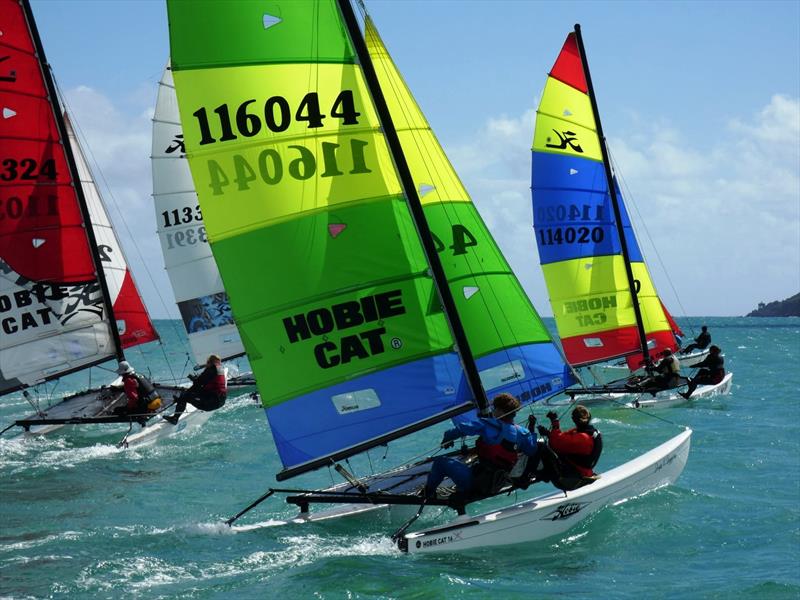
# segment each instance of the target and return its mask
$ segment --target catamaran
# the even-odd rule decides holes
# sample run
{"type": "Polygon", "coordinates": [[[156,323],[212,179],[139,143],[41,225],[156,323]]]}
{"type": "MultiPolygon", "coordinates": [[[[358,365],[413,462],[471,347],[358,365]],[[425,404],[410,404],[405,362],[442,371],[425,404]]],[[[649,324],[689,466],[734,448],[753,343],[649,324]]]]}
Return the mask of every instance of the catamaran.
{"type": "MultiPolygon", "coordinates": [[[[588,376],[597,378],[601,384],[575,391],[593,394],[595,400],[630,400],[629,406],[652,405],[662,401],[671,404],[687,400],[674,391],[660,392],[655,400],[627,377],[644,365],[656,362],[665,349],[678,350],[676,336],[683,333],[659,298],[643,258],[616,179],[602,132],[596,99],[589,87],[588,67],[578,47],[579,35],[569,37],[550,73],[537,112],[532,151],[532,192],[535,235],[541,264],[564,353],[571,366],[589,368],[588,376]],[[591,366],[622,358],[625,362],[623,378],[609,382],[591,366]]],[[[728,373],[720,383],[697,387],[694,398],[729,392],[733,374],[728,373]]],[[[700,351],[681,357],[683,366],[691,366],[700,362],[708,351],[700,351]]]]}
{"type": "MultiPolygon", "coordinates": [[[[326,489],[271,489],[228,523],[276,492],[300,508],[299,520],[312,521],[371,512],[391,505],[424,506],[418,494],[430,469],[430,457],[376,475],[357,477],[342,461],[466,413],[488,415],[487,393],[510,392],[526,405],[558,393],[575,379],[471,201],[384,46],[370,17],[364,14],[364,33],[349,0],[325,0],[317,2],[205,3],[200,8],[176,1],[168,2],[172,64],[187,154],[209,239],[250,360],[283,469],[275,475],[279,481],[331,466],[345,481],[326,489]],[[310,512],[316,504],[338,504],[334,509],[310,512]]],[[[673,482],[688,458],[691,431],[686,431],[577,492],[551,494],[487,514],[466,518],[467,501],[434,497],[427,505],[448,506],[464,516],[445,526],[394,535],[399,547],[406,552],[449,551],[533,540],[562,531],[608,502],[673,482]]]]}
{"type": "MultiPolygon", "coordinates": [[[[12,423],[31,433],[46,434],[66,424],[123,423],[130,425],[122,444],[138,443],[172,431],[159,423],[145,431],[134,431],[149,422],[154,414],[115,415],[114,410],[128,402],[119,385],[104,386],[65,396],[46,408],[41,405],[36,386],[113,359],[124,361],[124,349],[159,339],[143,304],[71,123],[62,111],[28,1],[3,0],[0,15],[0,40],[6,72],[0,79],[2,161],[4,171],[0,179],[0,301],[3,334],[0,338],[0,396],[21,391],[37,412],[12,423]]],[[[155,388],[166,401],[183,388],[160,384],[155,388]]],[[[192,417],[182,429],[197,421],[192,417]]]]}
{"type": "MultiPolygon", "coordinates": [[[[244,356],[244,348],[231,312],[230,303],[208,243],[206,230],[186,159],[180,121],[171,68],[168,64],[160,81],[153,120],[152,151],[151,157],[153,184],[153,194],[157,225],[163,256],[177,306],[197,365],[203,365],[210,354],[217,354],[224,362],[244,356]]],[[[233,365],[229,363],[226,367],[229,388],[255,388],[255,382],[251,373],[231,372],[233,365]]]]}

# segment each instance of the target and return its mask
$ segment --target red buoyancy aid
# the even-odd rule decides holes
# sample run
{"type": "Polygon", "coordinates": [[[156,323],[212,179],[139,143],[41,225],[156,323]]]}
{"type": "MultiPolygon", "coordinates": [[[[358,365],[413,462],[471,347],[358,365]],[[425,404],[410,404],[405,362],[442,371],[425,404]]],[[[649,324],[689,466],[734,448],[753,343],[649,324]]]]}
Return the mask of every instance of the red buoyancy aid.
{"type": "Polygon", "coordinates": [[[517,461],[518,455],[514,444],[508,440],[504,439],[499,444],[487,444],[482,438],[478,438],[476,445],[479,460],[487,462],[493,466],[504,469],[511,469],[517,461]]]}
{"type": "Polygon", "coordinates": [[[551,435],[556,431],[551,432],[550,445],[560,458],[570,463],[582,476],[589,477],[595,474],[593,470],[603,451],[603,436],[591,424],[580,430],[575,428],[563,433],[559,431],[555,436],[551,435]],[[592,446],[590,452],[585,452],[587,438],[591,440],[592,446]],[[575,452],[580,448],[581,452],[575,452]]]}
{"type": "Polygon", "coordinates": [[[223,367],[220,365],[216,365],[216,373],[203,387],[204,392],[225,396],[227,392],[227,385],[225,373],[223,367]]]}

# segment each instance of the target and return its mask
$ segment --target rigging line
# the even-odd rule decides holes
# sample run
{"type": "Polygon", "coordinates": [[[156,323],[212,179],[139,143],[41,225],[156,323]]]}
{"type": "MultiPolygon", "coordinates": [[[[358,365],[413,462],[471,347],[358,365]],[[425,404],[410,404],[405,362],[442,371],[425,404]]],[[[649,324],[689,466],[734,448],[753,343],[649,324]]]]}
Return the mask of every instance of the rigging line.
{"type": "MultiPolygon", "coordinates": [[[[616,160],[609,147],[608,151],[613,165],[615,174],[624,189],[624,194],[627,200],[627,204],[633,206],[639,221],[662,270],[668,282],[670,288],[678,304],[683,315],[689,322],[689,327],[693,335],[695,332],[695,328],[691,318],[687,316],[687,312],[681,301],[680,297],[663,260],[654,241],[643,215],[640,210],[637,202],[634,201],[632,192],[619,167],[616,160]]],[[[633,228],[633,221],[631,225],[633,228]]]]}
{"type": "MultiPolygon", "coordinates": [[[[57,92],[65,108],[71,114],[73,127],[77,140],[78,136],[84,141],[84,148],[95,168],[118,215],[118,221],[121,220],[129,239],[132,243],[136,253],[161,304],[161,308],[169,315],[169,310],[164,300],[138,244],[129,227],[110,186],[94,155],[86,137],[78,123],[72,110],[59,86],[55,83],[57,92]]],[[[159,345],[168,369],[173,380],[177,381],[170,362],[159,336],[159,345]]],[[[180,334],[174,320],[168,318],[174,333],[186,350],[186,342],[180,334]]],[[[142,348],[138,345],[138,349],[143,362],[147,362],[142,348]]],[[[101,195],[100,200],[102,206],[106,204],[101,195]]],[[[145,308],[148,318],[152,321],[146,307],[145,308]]],[[[94,173],[90,172],[90,178],[94,173]]],[[[132,270],[130,274],[133,279],[132,270]]]]}

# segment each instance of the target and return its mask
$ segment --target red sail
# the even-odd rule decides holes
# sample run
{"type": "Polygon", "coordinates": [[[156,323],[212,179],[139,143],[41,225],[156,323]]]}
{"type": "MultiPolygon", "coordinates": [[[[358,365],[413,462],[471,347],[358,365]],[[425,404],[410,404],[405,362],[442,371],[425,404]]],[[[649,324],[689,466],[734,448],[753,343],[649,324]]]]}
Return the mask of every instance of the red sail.
{"type": "Polygon", "coordinates": [[[122,286],[117,297],[114,301],[113,308],[118,325],[124,321],[124,327],[120,327],[120,338],[124,349],[140,344],[159,339],[155,329],[143,304],[130,272],[126,270],[122,286]]]}
{"type": "Polygon", "coordinates": [[[44,69],[44,54],[34,37],[35,25],[29,20],[30,10],[28,4],[15,0],[0,0],[0,332],[0,395],[105,361],[115,356],[117,349],[104,295],[103,282],[98,276],[85,215],[86,208],[72,173],[66,140],[62,138],[58,102],[50,93],[52,87],[44,69]]]}
{"type": "Polygon", "coordinates": [[[17,1],[3,0],[0,45],[0,257],[7,264],[3,267],[29,280],[51,283],[76,283],[96,280],[88,241],[53,111],[21,6],[17,1]]]}

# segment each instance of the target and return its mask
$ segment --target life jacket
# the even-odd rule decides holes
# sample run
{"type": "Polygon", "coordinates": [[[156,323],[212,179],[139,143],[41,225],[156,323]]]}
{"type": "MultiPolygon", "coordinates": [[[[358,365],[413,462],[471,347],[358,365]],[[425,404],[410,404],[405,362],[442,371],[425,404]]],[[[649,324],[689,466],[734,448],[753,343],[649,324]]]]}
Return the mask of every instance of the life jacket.
{"type": "Polygon", "coordinates": [[[510,470],[516,462],[518,457],[515,444],[509,440],[503,439],[499,444],[487,444],[482,438],[478,438],[476,445],[479,460],[483,463],[487,463],[493,467],[505,470],[510,470]]]}
{"type": "Polygon", "coordinates": [[[133,373],[138,385],[138,391],[140,407],[149,411],[154,411],[161,407],[161,400],[159,394],[153,384],[145,377],[137,373],[133,373]]]}
{"type": "Polygon", "coordinates": [[[708,366],[711,373],[710,378],[711,383],[714,384],[720,383],[725,377],[724,360],[721,356],[717,356],[716,361],[713,356],[709,357],[712,359],[714,364],[708,366]]]}
{"type": "Polygon", "coordinates": [[[226,396],[227,392],[227,383],[224,368],[220,365],[215,365],[216,373],[211,380],[204,384],[203,391],[207,393],[215,394],[219,396],[226,396]]]}
{"type": "Polygon", "coordinates": [[[592,425],[588,425],[579,432],[592,436],[593,444],[592,451],[588,454],[561,454],[561,458],[568,461],[583,471],[593,471],[594,466],[596,465],[602,452],[603,447],[602,436],[600,432],[592,425]]]}

